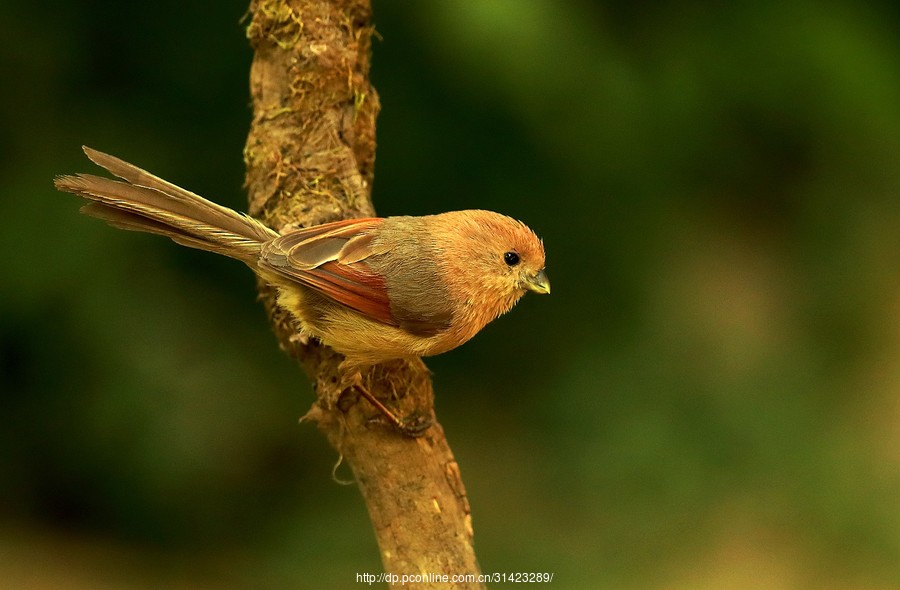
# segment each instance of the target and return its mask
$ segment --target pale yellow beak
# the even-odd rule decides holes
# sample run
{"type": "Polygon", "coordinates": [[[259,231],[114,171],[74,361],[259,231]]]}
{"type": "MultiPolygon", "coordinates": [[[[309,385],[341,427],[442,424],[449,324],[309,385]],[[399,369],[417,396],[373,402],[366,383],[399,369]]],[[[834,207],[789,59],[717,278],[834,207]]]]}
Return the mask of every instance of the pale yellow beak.
{"type": "Polygon", "coordinates": [[[534,275],[529,277],[526,277],[522,285],[526,289],[539,294],[550,294],[550,285],[549,280],[544,270],[543,269],[534,275]]]}

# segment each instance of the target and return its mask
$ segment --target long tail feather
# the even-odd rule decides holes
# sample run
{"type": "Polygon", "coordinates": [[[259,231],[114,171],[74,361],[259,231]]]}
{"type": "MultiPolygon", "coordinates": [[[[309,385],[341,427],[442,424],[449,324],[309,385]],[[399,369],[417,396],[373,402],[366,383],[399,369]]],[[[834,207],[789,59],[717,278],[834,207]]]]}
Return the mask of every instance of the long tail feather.
{"type": "Polygon", "coordinates": [[[105,221],[115,227],[164,235],[183,245],[219,253],[253,263],[259,255],[261,243],[276,238],[278,234],[250,217],[216,204],[119,159],[84,146],[85,152],[91,160],[127,182],[86,174],[58,177],[53,181],[57,189],[75,194],[93,202],[82,208],[82,212],[105,221]]]}

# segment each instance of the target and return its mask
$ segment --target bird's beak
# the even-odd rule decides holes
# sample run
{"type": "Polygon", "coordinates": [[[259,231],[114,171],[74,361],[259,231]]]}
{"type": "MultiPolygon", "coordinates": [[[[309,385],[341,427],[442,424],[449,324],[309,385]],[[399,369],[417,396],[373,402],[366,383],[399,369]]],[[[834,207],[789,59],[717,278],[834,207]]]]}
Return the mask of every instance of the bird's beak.
{"type": "Polygon", "coordinates": [[[526,289],[539,294],[550,294],[550,285],[549,280],[544,270],[542,269],[534,275],[525,277],[522,286],[526,289]]]}

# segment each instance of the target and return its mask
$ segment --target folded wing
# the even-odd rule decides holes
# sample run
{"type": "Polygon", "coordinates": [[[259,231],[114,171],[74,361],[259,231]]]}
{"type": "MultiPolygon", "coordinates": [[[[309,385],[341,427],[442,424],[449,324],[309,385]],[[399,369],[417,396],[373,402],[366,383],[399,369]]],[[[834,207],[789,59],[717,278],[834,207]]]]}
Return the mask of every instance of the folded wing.
{"type": "Polygon", "coordinates": [[[331,299],[359,312],[372,319],[388,325],[399,325],[392,312],[385,279],[365,262],[368,257],[386,252],[388,248],[376,246],[375,234],[384,219],[378,218],[363,218],[346,220],[290,231],[263,245],[259,265],[261,269],[270,271],[297,282],[322,294],[331,299]]]}

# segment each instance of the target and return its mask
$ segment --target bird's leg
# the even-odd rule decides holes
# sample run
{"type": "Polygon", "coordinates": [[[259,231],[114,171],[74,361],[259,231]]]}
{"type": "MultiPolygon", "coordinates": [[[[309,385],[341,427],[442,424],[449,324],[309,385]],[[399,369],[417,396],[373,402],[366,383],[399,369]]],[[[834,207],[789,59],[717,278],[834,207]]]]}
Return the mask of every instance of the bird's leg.
{"type": "Polygon", "coordinates": [[[422,436],[430,427],[433,422],[429,416],[418,413],[405,417],[400,417],[369,391],[362,381],[362,377],[360,371],[356,371],[345,380],[347,390],[353,388],[368,401],[373,407],[379,411],[388,422],[398,431],[407,437],[416,438],[422,436]]]}
{"type": "Polygon", "coordinates": [[[431,419],[424,415],[416,413],[404,418],[398,416],[384,404],[373,395],[361,384],[358,384],[353,387],[378,410],[379,410],[386,420],[403,435],[413,438],[421,437],[432,424],[431,419]]]}

